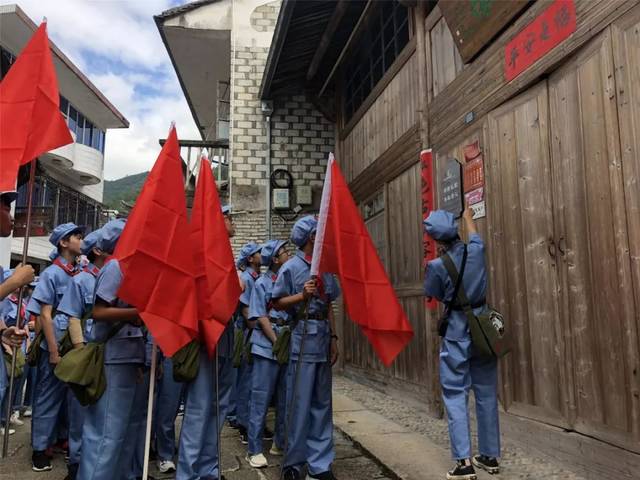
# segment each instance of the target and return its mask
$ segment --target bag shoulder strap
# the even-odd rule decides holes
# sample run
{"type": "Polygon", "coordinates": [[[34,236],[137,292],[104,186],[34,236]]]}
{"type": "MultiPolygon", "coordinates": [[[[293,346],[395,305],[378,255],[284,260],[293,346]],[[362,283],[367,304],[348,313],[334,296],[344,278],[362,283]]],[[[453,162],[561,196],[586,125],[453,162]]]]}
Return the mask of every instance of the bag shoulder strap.
{"type": "Polygon", "coordinates": [[[104,341],[98,342],[99,343],[105,344],[115,336],[127,323],[128,322],[119,322],[110,329],[104,341]]]}
{"type": "Polygon", "coordinates": [[[467,246],[465,243],[460,273],[459,273],[452,259],[448,253],[443,254],[441,257],[449,275],[455,284],[453,295],[451,300],[446,304],[449,308],[457,301],[459,305],[463,308],[469,304],[462,282],[466,266],[468,253],[467,246]]]}

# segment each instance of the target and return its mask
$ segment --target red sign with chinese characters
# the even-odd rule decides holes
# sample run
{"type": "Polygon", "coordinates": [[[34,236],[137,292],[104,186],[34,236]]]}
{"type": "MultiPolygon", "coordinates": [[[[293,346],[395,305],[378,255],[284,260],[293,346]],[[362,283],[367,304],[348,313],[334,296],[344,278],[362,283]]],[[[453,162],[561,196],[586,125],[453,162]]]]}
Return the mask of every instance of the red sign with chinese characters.
{"type": "Polygon", "coordinates": [[[505,77],[507,81],[511,81],[576,31],[576,16],[574,0],[556,0],[553,4],[512,39],[505,47],[505,77]]]}
{"type": "MultiPolygon", "coordinates": [[[[423,150],[420,155],[421,165],[422,189],[422,206],[423,220],[427,218],[435,206],[433,178],[433,164],[432,151],[430,150],[423,150]]],[[[436,242],[423,230],[424,266],[426,267],[427,262],[436,258],[437,254],[436,242]]],[[[426,301],[426,307],[432,310],[437,310],[437,300],[426,301]]]]}

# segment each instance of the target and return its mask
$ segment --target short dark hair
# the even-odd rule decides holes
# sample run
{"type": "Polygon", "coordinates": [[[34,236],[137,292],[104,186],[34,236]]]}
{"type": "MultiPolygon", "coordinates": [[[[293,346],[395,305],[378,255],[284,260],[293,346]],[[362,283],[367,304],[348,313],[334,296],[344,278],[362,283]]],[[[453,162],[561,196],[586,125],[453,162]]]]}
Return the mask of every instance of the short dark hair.
{"type": "Polygon", "coordinates": [[[5,194],[1,194],[0,197],[0,203],[1,203],[6,206],[10,206],[13,200],[10,195],[5,194]]]}

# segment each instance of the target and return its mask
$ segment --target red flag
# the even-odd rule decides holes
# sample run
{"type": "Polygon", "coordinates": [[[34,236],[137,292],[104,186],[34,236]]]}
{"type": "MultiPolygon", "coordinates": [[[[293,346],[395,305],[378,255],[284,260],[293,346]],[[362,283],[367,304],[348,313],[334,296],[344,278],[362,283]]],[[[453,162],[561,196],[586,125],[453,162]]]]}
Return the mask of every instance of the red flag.
{"type": "Polygon", "coordinates": [[[401,306],[342,174],[331,153],[328,163],[320,210],[320,217],[315,241],[311,274],[316,275],[320,272],[330,272],[339,276],[348,315],[359,326],[370,342],[380,359],[386,366],[390,366],[394,359],[405,347],[413,337],[413,331],[401,306]]]}
{"type": "Polygon", "coordinates": [[[43,22],[33,36],[0,84],[0,192],[15,191],[19,166],[28,163],[43,153],[74,142],[64,118],[59,109],[59,93],[56,75],[51,55],[49,43],[46,32],[46,23],[43,22]]]}
{"type": "Polygon", "coordinates": [[[114,255],[119,261],[123,274],[123,280],[118,293],[119,298],[137,308],[144,322],[165,355],[170,356],[197,336],[197,306],[193,255],[189,239],[189,228],[186,212],[186,203],[182,178],[181,161],[176,130],[172,127],[166,142],[145,182],[117,245],[114,255]]]}
{"type": "Polygon", "coordinates": [[[210,356],[214,354],[218,342],[237,305],[241,292],[228,233],[226,228],[216,185],[208,159],[202,156],[201,163],[191,215],[190,226],[191,247],[194,255],[200,334],[210,356]]]}

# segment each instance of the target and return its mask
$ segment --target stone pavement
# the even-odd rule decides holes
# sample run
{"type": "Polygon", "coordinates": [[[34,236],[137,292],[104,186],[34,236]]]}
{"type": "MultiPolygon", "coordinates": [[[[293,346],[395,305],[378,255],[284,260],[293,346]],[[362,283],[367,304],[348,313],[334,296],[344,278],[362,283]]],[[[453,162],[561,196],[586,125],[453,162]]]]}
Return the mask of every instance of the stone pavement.
{"type": "MultiPolygon", "coordinates": [[[[390,479],[419,480],[442,480],[451,464],[446,420],[431,417],[416,401],[395,398],[336,374],[334,381],[334,406],[336,457],[334,472],[340,480],[390,479]]],[[[550,480],[585,480],[568,466],[503,437],[502,473],[494,480],[519,480],[523,479],[550,480]]],[[[60,454],[55,458],[53,472],[37,474],[30,470],[29,424],[15,429],[19,431],[11,438],[10,459],[0,461],[0,479],[49,480],[62,480],[67,472],[60,454]]],[[[245,459],[246,447],[241,444],[235,430],[227,428],[223,431],[223,469],[227,480],[278,480],[280,458],[267,455],[271,467],[261,470],[251,469],[245,459]]],[[[171,479],[172,475],[161,476],[152,464],[150,473],[158,479],[171,479]]],[[[492,478],[482,472],[477,476],[481,480],[492,478]]],[[[269,450],[270,444],[265,441],[265,452],[269,450]]]]}
{"type": "MultiPolygon", "coordinates": [[[[16,427],[17,433],[11,437],[9,458],[0,460],[0,480],[63,480],[66,474],[66,468],[62,455],[56,455],[53,462],[54,469],[50,472],[40,473],[32,472],[30,466],[30,427],[28,421],[23,427],[16,427]]],[[[350,441],[341,432],[336,432],[334,436],[336,451],[336,461],[334,465],[334,472],[340,480],[374,480],[393,479],[397,478],[350,441]]],[[[223,472],[227,480],[278,480],[280,471],[280,463],[281,457],[274,457],[266,453],[270,466],[265,469],[257,470],[250,467],[245,459],[247,447],[242,444],[236,431],[227,427],[223,430],[223,472]]],[[[150,468],[150,474],[157,479],[172,479],[175,475],[163,475],[158,472],[153,461],[150,468]]],[[[265,442],[265,453],[270,449],[270,442],[265,442]]]]}

